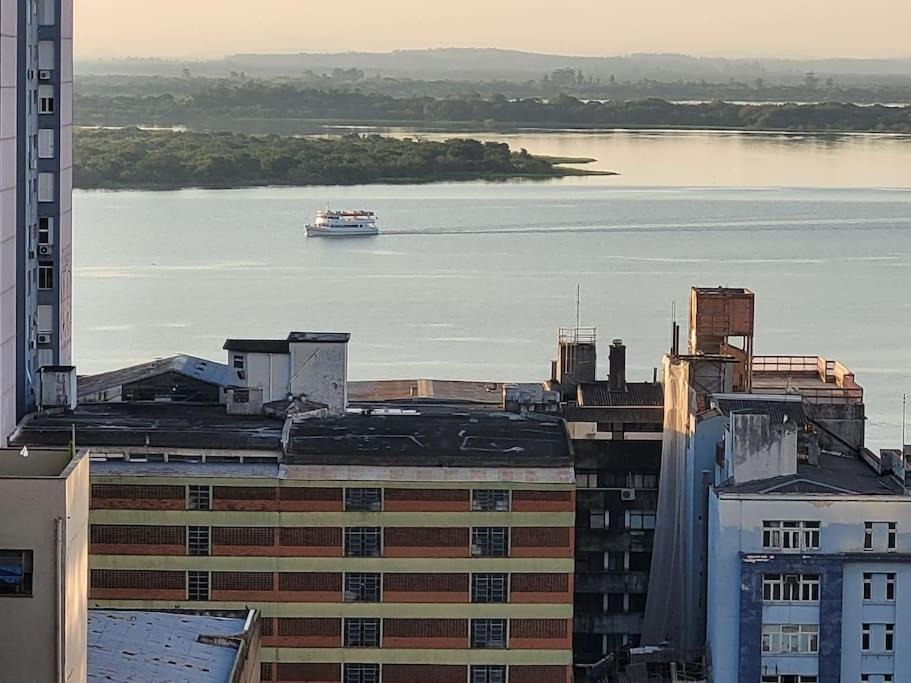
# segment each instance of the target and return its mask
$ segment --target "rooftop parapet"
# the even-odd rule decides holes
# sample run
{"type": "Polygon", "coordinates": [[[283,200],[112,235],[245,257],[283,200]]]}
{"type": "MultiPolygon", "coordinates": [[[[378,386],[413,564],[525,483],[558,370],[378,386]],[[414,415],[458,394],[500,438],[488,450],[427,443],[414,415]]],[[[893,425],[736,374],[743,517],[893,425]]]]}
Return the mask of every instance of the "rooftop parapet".
{"type": "Polygon", "coordinates": [[[806,402],[821,405],[850,404],[862,404],[864,400],[864,389],[856,382],[854,373],[841,363],[818,356],[755,356],[753,360],[753,381],[754,389],[763,393],[799,393],[806,402]]]}

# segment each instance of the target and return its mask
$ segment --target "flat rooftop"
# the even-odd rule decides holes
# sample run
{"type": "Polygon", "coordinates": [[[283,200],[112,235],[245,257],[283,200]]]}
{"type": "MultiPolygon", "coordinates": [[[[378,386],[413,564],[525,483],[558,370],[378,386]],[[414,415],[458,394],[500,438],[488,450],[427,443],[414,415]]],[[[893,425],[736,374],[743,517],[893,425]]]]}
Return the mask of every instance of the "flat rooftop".
{"type": "Polygon", "coordinates": [[[496,467],[572,467],[572,453],[565,424],[561,419],[496,412],[467,412],[425,413],[404,410],[396,413],[348,414],[324,418],[302,419],[292,424],[284,462],[290,465],[336,464],[355,465],[391,465],[437,467],[491,466],[496,467]]]}
{"type": "Polygon", "coordinates": [[[57,449],[12,447],[10,448],[0,448],[0,479],[7,478],[66,478],[70,465],[85,453],[78,453],[76,459],[72,457],[69,448],[57,449]]]}
{"type": "Polygon", "coordinates": [[[473,404],[494,408],[501,407],[503,402],[503,384],[496,382],[449,380],[442,380],[420,378],[416,379],[355,381],[348,382],[348,402],[355,404],[396,402],[397,403],[438,403],[473,404]]]}
{"type": "Polygon", "coordinates": [[[224,406],[181,403],[118,403],[80,404],[74,411],[66,413],[38,413],[17,428],[11,440],[12,445],[64,446],[70,443],[73,428],[76,435],[76,443],[82,446],[134,446],[252,450],[280,450],[283,419],[266,416],[228,415],[224,406]]]}
{"type": "Polygon", "coordinates": [[[234,618],[164,612],[131,611],[91,609],[88,613],[88,680],[103,683],[147,683],[151,681],[180,681],[184,683],[229,683],[239,648],[229,646],[222,640],[216,645],[204,636],[229,637],[243,634],[246,622],[245,618],[234,618]]]}
{"type": "Polygon", "coordinates": [[[853,373],[841,363],[817,356],[754,356],[752,368],[752,390],[757,393],[798,393],[809,403],[829,404],[863,403],[863,388],[856,381],[853,373]]]}

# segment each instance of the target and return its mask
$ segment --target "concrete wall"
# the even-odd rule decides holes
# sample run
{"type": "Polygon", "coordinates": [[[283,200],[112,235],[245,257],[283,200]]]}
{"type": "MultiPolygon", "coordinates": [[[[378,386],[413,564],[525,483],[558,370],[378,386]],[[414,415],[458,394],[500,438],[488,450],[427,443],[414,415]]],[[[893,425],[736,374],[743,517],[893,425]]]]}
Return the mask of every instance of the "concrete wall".
{"type": "Polygon", "coordinates": [[[8,436],[16,424],[16,318],[17,192],[16,136],[17,132],[17,40],[18,0],[0,0],[0,446],[4,446],[8,436]]]}
{"type": "Polygon", "coordinates": [[[741,414],[733,413],[730,417],[730,427],[725,440],[725,462],[726,474],[738,483],[796,474],[797,470],[797,424],[788,424],[772,425],[768,415],[756,414],[741,414]]]}
{"type": "MultiPolygon", "coordinates": [[[[263,400],[267,402],[285,399],[288,394],[290,374],[289,368],[290,357],[286,354],[250,353],[244,353],[244,359],[247,382],[246,386],[259,388],[263,389],[263,400]]],[[[229,364],[231,364],[231,357],[238,354],[229,351],[229,364]]]]}
{"type": "Polygon", "coordinates": [[[296,342],[290,344],[291,368],[290,384],[292,393],[296,395],[303,395],[306,399],[328,405],[330,409],[343,410],[347,402],[347,343],[316,343],[296,342]]]}
{"type": "Polygon", "coordinates": [[[66,626],[65,639],[65,682],[70,683],[80,683],[87,680],[87,637],[88,560],[90,489],[89,478],[89,457],[82,457],[72,468],[66,482],[66,531],[65,620],[66,626]]]}

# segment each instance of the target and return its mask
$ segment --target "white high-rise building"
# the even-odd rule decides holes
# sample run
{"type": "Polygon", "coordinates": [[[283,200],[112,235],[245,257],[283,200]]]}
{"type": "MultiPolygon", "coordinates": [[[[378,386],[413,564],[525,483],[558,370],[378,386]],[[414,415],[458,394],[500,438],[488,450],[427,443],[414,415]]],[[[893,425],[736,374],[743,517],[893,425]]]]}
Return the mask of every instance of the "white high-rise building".
{"type": "Polygon", "coordinates": [[[0,0],[0,446],[4,443],[17,422],[36,406],[38,368],[50,365],[71,364],[72,202],[72,108],[73,92],[72,30],[73,0],[0,0]]]}

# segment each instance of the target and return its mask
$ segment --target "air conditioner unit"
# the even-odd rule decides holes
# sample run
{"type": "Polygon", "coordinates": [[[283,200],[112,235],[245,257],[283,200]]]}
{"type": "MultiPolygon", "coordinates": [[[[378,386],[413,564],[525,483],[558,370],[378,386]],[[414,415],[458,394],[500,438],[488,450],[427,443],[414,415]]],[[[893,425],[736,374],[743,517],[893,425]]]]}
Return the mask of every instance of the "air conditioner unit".
{"type": "Polygon", "coordinates": [[[52,77],[52,71],[48,70],[40,70],[38,73],[39,80],[45,81],[49,81],[52,77]]]}
{"type": "Polygon", "coordinates": [[[37,335],[37,344],[51,344],[51,334],[42,333],[37,335]]]}
{"type": "Polygon", "coordinates": [[[632,501],[636,499],[636,489],[621,489],[621,500],[626,501],[632,501]]]}
{"type": "Polygon", "coordinates": [[[39,245],[38,250],[39,255],[44,256],[53,256],[53,249],[52,245],[39,245]]]}

